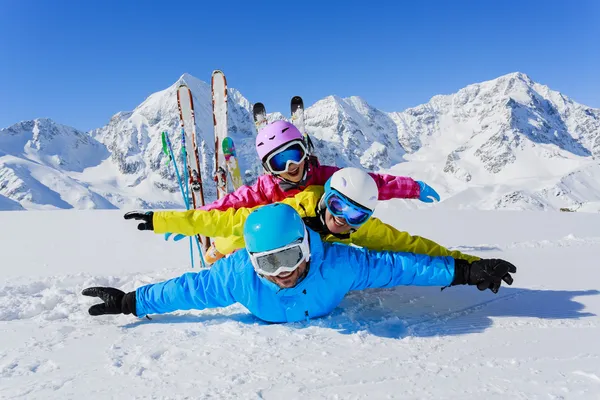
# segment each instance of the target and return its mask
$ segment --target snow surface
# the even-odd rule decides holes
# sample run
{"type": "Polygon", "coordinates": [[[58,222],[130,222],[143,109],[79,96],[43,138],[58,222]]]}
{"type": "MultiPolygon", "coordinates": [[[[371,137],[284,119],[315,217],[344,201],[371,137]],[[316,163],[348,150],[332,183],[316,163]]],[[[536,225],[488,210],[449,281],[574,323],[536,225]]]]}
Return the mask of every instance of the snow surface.
{"type": "Polygon", "coordinates": [[[90,317],[86,310],[95,300],[80,295],[82,288],[94,285],[115,286],[127,291],[147,283],[168,279],[190,270],[186,243],[164,242],[161,236],[135,230],[135,224],[123,220],[121,211],[40,211],[0,213],[0,332],[0,398],[42,399],[119,398],[327,399],[382,398],[463,399],[467,398],[540,399],[597,399],[600,392],[600,271],[596,262],[600,251],[600,215],[578,213],[448,210],[435,206],[422,210],[405,210],[395,200],[379,204],[376,215],[400,229],[425,236],[444,244],[483,257],[500,257],[514,262],[518,268],[513,287],[503,287],[497,296],[471,287],[434,288],[403,287],[352,292],[331,315],[305,323],[264,324],[238,305],[222,309],[179,312],[146,320],[128,316],[90,317]]]}

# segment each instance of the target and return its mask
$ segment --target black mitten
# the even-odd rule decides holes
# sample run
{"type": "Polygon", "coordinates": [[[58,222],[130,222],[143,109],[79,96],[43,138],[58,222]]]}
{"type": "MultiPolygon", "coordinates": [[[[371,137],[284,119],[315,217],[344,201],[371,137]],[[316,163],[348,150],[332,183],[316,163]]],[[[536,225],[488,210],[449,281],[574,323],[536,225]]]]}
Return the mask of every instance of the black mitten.
{"type": "Polygon", "coordinates": [[[516,267],[512,264],[506,261],[499,259],[483,259],[470,263],[464,260],[455,259],[455,273],[451,286],[467,284],[470,285],[477,285],[479,290],[483,290],[490,289],[493,293],[497,293],[503,280],[507,285],[512,285],[513,281],[511,273],[516,273],[516,267]]]}
{"type": "Polygon", "coordinates": [[[83,290],[82,294],[86,296],[98,297],[104,302],[102,303],[91,306],[88,311],[90,315],[95,316],[109,314],[132,314],[137,316],[136,311],[136,293],[135,291],[127,293],[115,288],[107,287],[91,287],[83,290]]]}
{"type": "Polygon", "coordinates": [[[138,229],[144,231],[142,230],[147,230],[154,231],[153,222],[153,211],[142,212],[144,211],[131,211],[133,212],[128,212],[124,215],[124,219],[128,220],[132,219],[136,220],[143,221],[142,223],[138,224],[138,229]]]}

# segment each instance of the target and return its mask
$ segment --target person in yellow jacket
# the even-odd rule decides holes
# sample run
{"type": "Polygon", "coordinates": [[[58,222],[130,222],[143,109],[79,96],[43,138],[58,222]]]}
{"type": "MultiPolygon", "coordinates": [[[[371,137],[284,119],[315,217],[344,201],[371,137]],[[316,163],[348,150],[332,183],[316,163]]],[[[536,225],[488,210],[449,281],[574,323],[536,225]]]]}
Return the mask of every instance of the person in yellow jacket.
{"type": "MultiPolygon", "coordinates": [[[[408,252],[433,256],[450,256],[470,262],[478,261],[478,257],[450,250],[428,239],[400,231],[372,216],[373,211],[377,203],[378,193],[377,185],[370,175],[358,168],[346,168],[336,171],[324,186],[310,186],[294,196],[280,201],[293,207],[300,215],[308,227],[320,234],[324,241],[345,243],[380,251],[408,252]]],[[[244,247],[243,231],[245,220],[255,208],[229,209],[225,211],[213,210],[208,211],[200,210],[152,212],[130,212],[125,215],[125,219],[133,219],[145,221],[138,225],[139,230],[152,230],[156,233],[175,233],[191,236],[199,234],[215,238],[215,248],[224,255],[244,247]]]]}

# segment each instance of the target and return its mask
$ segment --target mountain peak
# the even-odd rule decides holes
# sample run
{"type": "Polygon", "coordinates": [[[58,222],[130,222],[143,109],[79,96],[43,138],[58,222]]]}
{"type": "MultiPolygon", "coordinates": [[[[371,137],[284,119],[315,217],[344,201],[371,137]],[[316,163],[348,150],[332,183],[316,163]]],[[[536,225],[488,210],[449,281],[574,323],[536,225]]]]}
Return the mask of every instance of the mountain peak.
{"type": "Polygon", "coordinates": [[[202,86],[208,86],[208,83],[186,72],[182,74],[173,86],[177,87],[182,84],[184,84],[191,88],[202,86]]]}
{"type": "Polygon", "coordinates": [[[518,72],[514,72],[503,75],[493,80],[514,79],[516,79],[521,80],[529,84],[531,84],[535,83],[526,73],[520,72],[516,71],[518,72]]]}

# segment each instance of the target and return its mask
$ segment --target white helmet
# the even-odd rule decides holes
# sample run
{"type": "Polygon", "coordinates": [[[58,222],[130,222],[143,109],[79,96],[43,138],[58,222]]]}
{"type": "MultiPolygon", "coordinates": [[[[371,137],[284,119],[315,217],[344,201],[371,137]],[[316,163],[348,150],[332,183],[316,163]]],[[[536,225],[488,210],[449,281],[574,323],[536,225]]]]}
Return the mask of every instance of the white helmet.
{"type": "Polygon", "coordinates": [[[373,211],[377,204],[379,192],[375,180],[366,172],[360,169],[352,167],[348,167],[339,170],[334,173],[327,182],[325,186],[325,197],[333,189],[340,193],[350,200],[364,207],[369,210],[373,211]]]}

